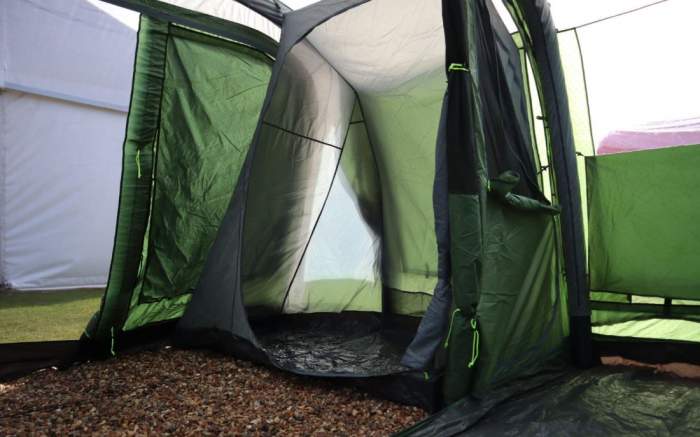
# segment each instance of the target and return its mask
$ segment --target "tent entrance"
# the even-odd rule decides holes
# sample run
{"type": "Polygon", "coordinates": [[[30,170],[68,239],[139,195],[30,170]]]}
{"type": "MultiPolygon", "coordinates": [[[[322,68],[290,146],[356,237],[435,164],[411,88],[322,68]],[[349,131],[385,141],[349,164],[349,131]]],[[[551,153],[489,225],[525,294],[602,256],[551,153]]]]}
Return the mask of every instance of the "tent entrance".
{"type": "MultiPolygon", "coordinates": [[[[406,14],[401,0],[363,3],[323,22],[278,58],[279,71],[273,81],[251,160],[248,190],[245,196],[241,251],[241,294],[254,337],[274,364],[300,373],[354,376],[376,376],[410,371],[400,363],[438,286],[438,261],[434,201],[436,143],[446,87],[444,35],[440,2],[435,0],[421,4],[419,13],[406,14]]],[[[424,353],[419,370],[432,369],[432,353],[424,353]]],[[[448,309],[432,315],[443,323],[448,309]]],[[[444,332],[434,329],[436,339],[444,332]]],[[[221,235],[234,233],[222,228],[221,235]]]]}

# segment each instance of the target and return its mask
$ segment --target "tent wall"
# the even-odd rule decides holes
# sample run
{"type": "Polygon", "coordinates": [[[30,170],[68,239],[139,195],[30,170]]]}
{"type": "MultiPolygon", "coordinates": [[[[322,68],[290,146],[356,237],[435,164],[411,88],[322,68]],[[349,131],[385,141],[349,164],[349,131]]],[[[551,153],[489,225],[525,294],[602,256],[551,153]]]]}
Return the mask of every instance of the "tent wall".
{"type": "MultiPolygon", "coordinates": [[[[271,57],[258,49],[143,16],[139,36],[130,113],[124,150],[119,217],[110,277],[101,312],[94,319],[87,333],[103,341],[112,336],[115,330],[130,330],[154,323],[180,317],[198,280],[205,259],[234,189],[256,125],[270,73],[271,57]]],[[[257,35],[260,47],[275,46],[269,38],[241,28],[246,38],[257,35]]],[[[232,24],[228,31],[235,31],[237,27],[232,24]]]]}
{"type": "Polygon", "coordinates": [[[449,70],[446,135],[447,147],[451,268],[454,304],[445,346],[447,354],[444,389],[446,400],[452,402],[471,392],[479,393],[519,376],[536,372],[549,360],[561,356],[567,330],[559,263],[560,259],[559,234],[554,216],[559,211],[544,198],[536,175],[533,136],[526,108],[525,80],[518,49],[492,8],[484,2],[450,2],[444,4],[447,42],[447,65],[459,65],[449,70]],[[461,59],[466,59],[467,63],[459,67],[461,59]]]}
{"type": "MultiPolygon", "coordinates": [[[[693,147],[612,156],[596,156],[595,146],[616,149],[618,144],[606,144],[606,138],[625,137],[618,151],[642,149],[650,143],[660,147],[692,143],[692,121],[670,121],[697,115],[697,88],[692,71],[697,70],[697,58],[684,55],[693,51],[696,44],[692,34],[698,12],[697,2],[681,0],[652,4],[630,13],[590,22],[579,22],[580,27],[567,29],[559,33],[558,38],[563,61],[579,166],[579,177],[587,191],[582,204],[587,227],[588,270],[594,334],[604,334],[606,344],[615,339],[648,338],[697,341],[697,304],[693,274],[687,269],[694,259],[692,222],[695,212],[692,189],[693,171],[685,167],[694,163],[696,152],[693,147]],[[617,134],[641,126],[655,133],[635,137],[639,142],[634,145],[633,135],[617,134]],[[665,125],[681,124],[679,136],[665,130],[665,125]],[[639,89],[645,89],[644,99],[639,99],[639,89]],[[650,26],[658,30],[649,32],[650,26]]],[[[618,347],[619,353],[629,353],[630,347],[618,347]]],[[[603,348],[610,353],[616,348],[609,344],[603,348]]],[[[639,350],[649,350],[640,344],[639,350]]]]}
{"type": "Polygon", "coordinates": [[[679,340],[700,341],[697,324],[700,320],[700,297],[697,270],[700,254],[696,243],[700,237],[698,226],[697,165],[700,158],[700,146],[686,146],[586,158],[589,202],[589,267],[594,317],[595,332],[609,335],[679,340]]]}
{"type": "Polygon", "coordinates": [[[69,0],[58,2],[47,0],[8,0],[0,3],[0,17],[3,35],[1,41],[3,65],[0,87],[126,112],[128,105],[138,15],[133,12],[107,5],[108,9],[102,9],[89,0],[69,0]]]}
{"type": "Polygon", "coordinates": [[[87,287],[102,287],[106,282],[114,230],[119,184],[120,145],[123,139],[135,42],[135,13],[110,6],[105,10],[86,0],[40,1],[7,0],[0,3],[0,130],[0,192],[0,282],[21,290],[87,287]]]}
{"type": "MultiPolygon", "coordinates": [[[[308,249],[312,236],[316,246],[322,237],[326,213],[358,218],[357,224],[365,228],[360,234],[370,246],[370,252],[355,251],[355,260],[345,259],[344,264],[372,266],[367,272],[337,271],[334,280],[345,281],[344,287],[357,279],[377,281],[376,269],[380,267],[383,286],[394,291],[386,300],[388,311],[419,314],[423,312],[436,283],[436,249],[432,205],[432,182],[434,178],[434,143],[444,82],[442,63],[439,3],[423,3],[425,14],[407,13],[400,2],[384,1],[362,4],[327,20],[312,31],[306,40],[293,47],[281,71],[280,83],[272,95],[262,132],[266,139],[253,165],[245,234],[255,240],[244,240],[244,276],[249,277],[245,266],[283,265],[271,275],[255,274],[266,279],[256,284],[243,284],[248,305],[255,305],[254,289],[262,289],[272,300],[306,293],[298,288],[302,264],[328,262],[317,258],[328,256],[308,249]],[[378,186],[371,188],[381,195],[381,211],[368,211],[356,193],[349,193],[357,205],[339,203],[336,196],[328,197],[347,176],[345,167],[339,162],[352,160],[345,148],[347,140],[354,141],[358,134],[366,137],[363,144],[353,145],[370,151],[369,173],[376,166],[378,186]],[[274,158],[268,149],[274,147],[285,150],[295,136],[309,139],[318,157],[308,157],[320,162],[286,170],[305,180],[293,182],[280,180],[280,186],[301,186],[300,191],[279,190],[271,197],[262,181],[271,174],[281,174],[256,165],[269,166],[274,158]],[[269,207],[271,198],[282,212],[301,208],[308,216],[300,214],[288,222],[284,212],[261,220],[259,212],[269,207]],[[387,34],[379,19],[390,15],[400,24],[387,34]],[[263,229],[274,229],[281,237],[273,245],[268,241],[263,229]],[[275,128],[284,130],[288,135],[268,138],[267,132],[275,128]],[[429,50],[431,56],[417,56],[429,50]],[[380,234],[383,239],[372,245],[380,234]],[[423,30],[414,34],[417,25],[423,30]]],[[[330,287],[323,293],[329,301],[352,299],[351,287],[342,293],[334,292],[338,287],[330,287]]],[[[336,308],[357,309],[357,305],[338,302],[336,308]]],[[[377,303],[375,291],[373,309],[382,310],[381,298],[377,303]]]]}

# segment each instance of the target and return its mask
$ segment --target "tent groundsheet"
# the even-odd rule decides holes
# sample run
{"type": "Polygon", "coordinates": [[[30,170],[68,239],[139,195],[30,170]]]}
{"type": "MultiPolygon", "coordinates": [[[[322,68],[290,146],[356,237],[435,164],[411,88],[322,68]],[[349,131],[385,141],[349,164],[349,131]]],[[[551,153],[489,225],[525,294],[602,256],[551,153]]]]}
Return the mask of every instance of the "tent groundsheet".
{"type": "Polygon", "coordinates": [[[590,370],[560,374],[544,374],[498,389],[481,399],[466,397],[399,435],[404,437],[433,436],[554,435],[696,435],[700,432],[700,410],[696,407],[700,399],[700,382],[660,374],[644,369],[598,367],[590,370]]]}

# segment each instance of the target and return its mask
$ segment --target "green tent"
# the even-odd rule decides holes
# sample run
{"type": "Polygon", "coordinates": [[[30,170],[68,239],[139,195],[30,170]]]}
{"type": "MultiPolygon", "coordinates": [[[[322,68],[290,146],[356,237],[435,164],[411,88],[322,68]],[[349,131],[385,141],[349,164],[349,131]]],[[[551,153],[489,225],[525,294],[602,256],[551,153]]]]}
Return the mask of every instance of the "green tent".
{"type": "Polygon", "coordinates": [[[537,371],[572,354],[568,337],[574,335],[578,359],[585,365],[591,361],[580,209],[575,158],[556,48],[550,45],[551,23],[538,17],[544,9],[526,2],[509,5],[529,39],[513,38],[490,2],[426,2],[409,11],[401,1],[358,1],[322,2],[290,13],[275,9],[271,2],[246,3],[282,26],[279,44],[254,30],[157,2],[117,1],[142,12],[124,157],[120,207],[110,279],[101,310],[84,334],[97,350],[117,352],[141,331],[176,319],[176,342],[191,346],[209,346],[300,374],[371,379],[371,385],[393,399],[433,407],[537,371]],[[544,165],[534,138],[532,100],[527,76],[528,54],[539,79],[550,125],[550,143],[538,145],[551,151],[552,179],[548,198],[540,168],[544,165]]]}
{"type": "Polygon", "coordinates": [[[557,34],[546,1],[504,0],[518,32],[511,32],[490,0],[433,0],[408,5],[405,0],[326,0],[293,12],[276,0],[238,0],[282,30],[278,40],[253,28],[156,0],[108,0],[142,13],[124,152],[119,211],[109,283],[100,308],[81,339],[92,355],[114,355],[136,343],[170,334],[182,346],[215,348],[240,357],[304,375],[350,378],[391,399],[432,408],[473,395],[484,395],[513,381],[571,364],[591,368],[599,354],[643,350],[636,332],[651,320],[674,321],[674,336],[661,332],[643,345],[696,357],[700,293],[694,268],[700,254],[692,243],[697,215],[692,183],[698,147],[586,158],[587,111],[580,51],[566,51],[566,33],[557,34]],[[672,206],[673,224],[659,233],[659,221],[667,222],[672,206]]]}

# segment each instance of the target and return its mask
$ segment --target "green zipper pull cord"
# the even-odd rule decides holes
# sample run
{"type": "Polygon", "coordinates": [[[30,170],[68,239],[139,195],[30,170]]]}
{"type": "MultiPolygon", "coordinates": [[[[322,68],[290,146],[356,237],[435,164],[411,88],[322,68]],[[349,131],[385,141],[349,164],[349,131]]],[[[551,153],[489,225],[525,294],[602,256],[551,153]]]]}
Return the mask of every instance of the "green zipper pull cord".
{"type": "Polygon", "coordinates": [[[451,63],[448,68],[448,72],[457,71],[469,72],[469,69],[466,68],[464,64],[458,63],[451,63]]]}
{"type": "Polygon", "coordinates": [[[428,371],[424,371],[424,377],[425,381],[429,381],[430,376],[428,371]]]}
{"type": "Polygon", "coordinates": [[[478,358],[479,354],[479,332],[477,328],[477,323],[476,318],[471,318],[470,325],[473,331],[472,342],[472,356],[470,361],[468,364],[468,368],[472,368],[475,364],[478,358]]]}
{"type": "Polygon", "coordinates": [[[444,343],[444,348],[448,348],[450,338],[453,326],[454,320],[456,313],[462,311],[458,308],[453,311],[448,331],[447,336],[444,343]]]}
{"type": "Polygon", "coordinates": [[[140,179],[142,174],[141,172],[140,155],[140,149],[137,149],[136,155],[135,159],[137,168],[137,175],[138,179],[140,179]]]}
{"type": "Polygon", "coordinates": [[[111,330],[111,341],[110,352],[112,356],[116,356],[114,348],[115,342],[114,327],[112,327],[111,330]]]}

